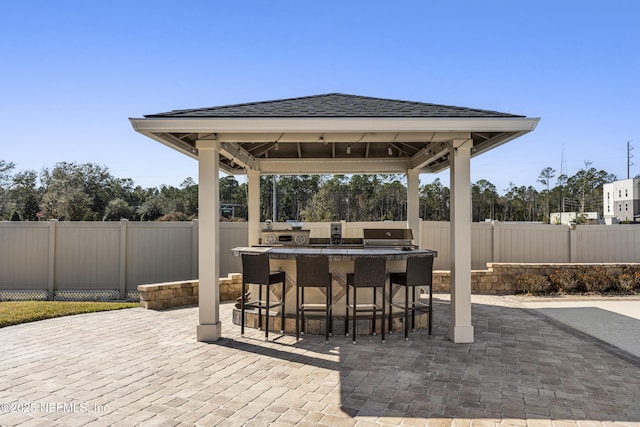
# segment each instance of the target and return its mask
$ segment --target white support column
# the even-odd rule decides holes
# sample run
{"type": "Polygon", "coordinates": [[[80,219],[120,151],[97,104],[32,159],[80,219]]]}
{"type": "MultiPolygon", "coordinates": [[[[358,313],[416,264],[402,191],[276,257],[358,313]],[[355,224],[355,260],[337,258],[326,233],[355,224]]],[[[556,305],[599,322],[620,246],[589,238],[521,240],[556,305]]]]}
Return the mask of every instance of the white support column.
{"type": "Polygon", "coordinates": [[[474,329],[471,323],[471,194],[470,171],[470,157],[473,140],[452,140],[449,157],[450,163],[451,203],[450,207],[451,227],[451,319],[449,330],[449,338],[456,343],[474,343],[474,329]]]}
{"type": "Polygon", "coordinates": [[[260,227],[259,223],[260,219],[260,171],[250,169],[247,171],[248,187],[248,246],[256,245],[259,243],[260,233],[260,227]]]}
{"type": "Polygon", "coordinates": [[[415,242],[420,246],[420,233],[419,226],[420,228],[419,213],[419,171],[415,170],[407,170],[406,177],[407,175],[407,226],[412,230],[415,242]]]}
{"type": "Polygon", "coordinates": [[[199,218],[198,222],[199,230],[198,242],[199,248],[198,260],[199,294],[199,323],[197,329],[197,340],[203,342],[213,342],[221,338],[221,327],[219,305],[220,301],[219,280],[219,156],[220,147],[218,142],[212,141],[198,141],[197,146],[199,153],[199,218]]]}

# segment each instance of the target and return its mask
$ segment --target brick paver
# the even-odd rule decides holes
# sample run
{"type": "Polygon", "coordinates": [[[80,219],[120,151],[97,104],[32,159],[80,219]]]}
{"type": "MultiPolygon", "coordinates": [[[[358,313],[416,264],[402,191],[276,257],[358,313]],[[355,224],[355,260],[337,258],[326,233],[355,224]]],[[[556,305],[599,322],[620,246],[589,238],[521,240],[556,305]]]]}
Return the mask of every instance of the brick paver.
{"type": "Polygon", "coordinates": [[[250,330],[244,338],[239,336],[239,328],[231,323],[232,304],[221,305],[224,338],[213,344],[195,342],[198,313],[196,307],[159,311],[137,309],[72,316],[0,329],[0,426],[60,426],[79,425],[102,426],[244,426],[363,426],[386,425],[427,426],[640,426],[640,359],[523,309],[507,297],[472,296],[475,339],[473,344],[453,344],[446,337],[449,320],[447,296],[439,296],[436,307],[433,337],[419,330],[406,343],[403,334],[392,334],[383,345],[378,337],[359,337],[355,347],[346,336],[333,336],[327,344],[322,336],[306,336],[296,344],[295,337],[274,335],[275,340],[265,343],[261,332],[250,330]]]}

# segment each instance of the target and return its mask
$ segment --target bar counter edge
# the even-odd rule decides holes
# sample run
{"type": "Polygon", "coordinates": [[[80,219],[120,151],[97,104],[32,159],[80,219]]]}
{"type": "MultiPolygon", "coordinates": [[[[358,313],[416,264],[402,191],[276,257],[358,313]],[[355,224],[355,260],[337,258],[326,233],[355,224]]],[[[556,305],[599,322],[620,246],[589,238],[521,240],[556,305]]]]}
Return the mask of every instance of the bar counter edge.
{"type": "Polygon", "coordinates": [[[275,247],[237,247],[232,249],[233,255],[238,256],[244,253],[268,253],[270,258],[275,259],[295,259],[296,255],[304,254],[311,255],[327,255],[330,261],[348,261],[353,260],[359,256],[383,256],[391,261],[396,260],[403,260],[412,255],[424,255],[437,257],[437,251],[426,249],[420,249],[404,250],[397,248],[324,248],[302,247],[275,247]]]}

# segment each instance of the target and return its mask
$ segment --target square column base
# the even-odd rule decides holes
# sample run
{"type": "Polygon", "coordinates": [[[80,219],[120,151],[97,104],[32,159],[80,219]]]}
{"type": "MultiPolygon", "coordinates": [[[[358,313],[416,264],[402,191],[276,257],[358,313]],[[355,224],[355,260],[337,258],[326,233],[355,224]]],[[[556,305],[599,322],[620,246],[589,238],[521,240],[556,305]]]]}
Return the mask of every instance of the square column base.
{"type": "Polygon", "coordinates": [[[474,343],[474,327],[471,325],[468,326],[450,326],[448,335],[450,340],[456,343],[474,343]]]}
{"type": "Polygon", "coordinates": [[[214,324],[202,324],[197,326],[197,341],[202,342],[213,342],[218,341],[221,337],[221,322],[214,324]]]}

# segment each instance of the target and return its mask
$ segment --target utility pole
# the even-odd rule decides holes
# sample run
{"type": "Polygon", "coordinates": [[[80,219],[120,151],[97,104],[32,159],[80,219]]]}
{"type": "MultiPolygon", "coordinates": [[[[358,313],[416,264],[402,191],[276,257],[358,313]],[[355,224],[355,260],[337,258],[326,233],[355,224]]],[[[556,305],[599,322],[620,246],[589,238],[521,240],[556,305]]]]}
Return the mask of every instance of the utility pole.
{"type": "MultiPolygon", "coordinates": [[[[564,176],[566,178],[567,171],[566,170],[565,146],[563,143],[562,148],[561,163],[560,172],[560,176],[564,176]]],[[[562,185],[561,190],[561,203],[562,205],[561,212],[565,213],[565,206],[564,185],[562,185]]]]}
{"type": "Polygon", "coordinates": [[[277,220],[277,198],[276,193],[277,195],[276,175],[273,175],[272,178],[273,187],[272,190],[272,220],[274,224],[277,220]]]}
{"type": "Polygon", "coordinates": [[[633,155],[631,154],[631,150],[635,149],[631,146],[630,145],[630,141],[628,141],[627,144],[627,179],[630,179],[630,166],[635,165],[631,162],[631,158],[633,158],[633,155]]]}

